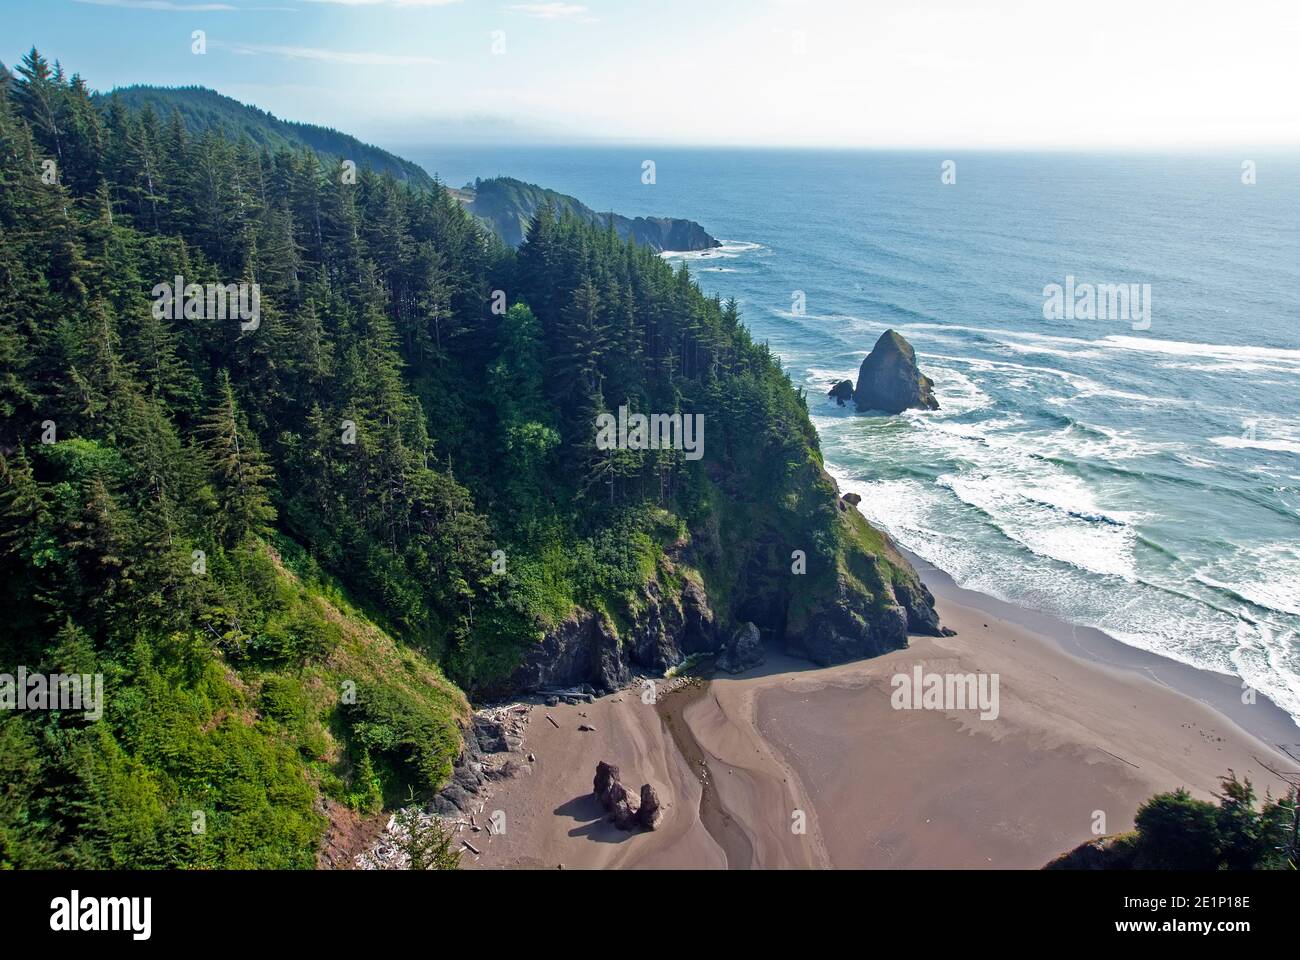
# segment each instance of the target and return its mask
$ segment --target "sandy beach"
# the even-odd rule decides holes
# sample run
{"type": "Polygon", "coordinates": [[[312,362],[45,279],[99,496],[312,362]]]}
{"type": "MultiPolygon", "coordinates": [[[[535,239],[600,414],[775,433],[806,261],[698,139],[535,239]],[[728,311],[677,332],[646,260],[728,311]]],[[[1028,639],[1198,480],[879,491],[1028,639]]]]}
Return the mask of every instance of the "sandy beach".
{"type": "Polygon", "coordinates": [[[913,637],[909,648],[877,658],[823,669],[772,651],[763,667],[736,676],[720,675],[646,703],[634,688],[586,704],[536,708],[525,748],[537,757],[527,773],[498,785],[488,807],[504,811],[508,830],[500,836],[475,835],[480,856],[465,855],[464,866],[483,868],[1037,868],[1095,834],[1127,831],[1139,804],[1153,793],[1183,786],[1207,800],[1228,768],[1252,779],[1260,793],[1281,786],[1259,761],[1294,767],[1272,744],[1300,742],[1300,728],[1264,698],[1243,706],[1238,682],[1152,657],[1112,641],[962,590],[929,567],[921,570],[954,637],[913,637]],[[997,718],[981,719],[978,710],[894,709],[890,678],[919,666],[926,672],[997,675],[999,696],[997,718]],[[601,759],[617,764],[629,789],[650,781],[666,806],[658,831],[625,833],[606,821],[591,794],[594,766],[601,759]]]}

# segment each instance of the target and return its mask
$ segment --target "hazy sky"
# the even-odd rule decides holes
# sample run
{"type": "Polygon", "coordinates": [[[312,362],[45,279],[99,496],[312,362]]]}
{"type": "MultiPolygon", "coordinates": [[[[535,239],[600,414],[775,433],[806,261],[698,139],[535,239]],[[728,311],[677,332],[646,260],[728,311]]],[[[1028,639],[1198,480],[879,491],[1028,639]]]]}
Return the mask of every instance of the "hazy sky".
{"type": "Polygon", "coordinates": [[[593,0],[513,3],[496,0],[2,0],[0,58],[11,66],[33,43],[101,89],[133,83],[206,85],[284,117],[321,123],[391,145],[453,139],[497,141],[559,140],[956,148],[1054,146],[1110,149],[1210,145],[1241,149],[1300,143],[1300,0],[593,0]],[[191,31],[206,30],[207,54],[191,53],[191,31]]]}

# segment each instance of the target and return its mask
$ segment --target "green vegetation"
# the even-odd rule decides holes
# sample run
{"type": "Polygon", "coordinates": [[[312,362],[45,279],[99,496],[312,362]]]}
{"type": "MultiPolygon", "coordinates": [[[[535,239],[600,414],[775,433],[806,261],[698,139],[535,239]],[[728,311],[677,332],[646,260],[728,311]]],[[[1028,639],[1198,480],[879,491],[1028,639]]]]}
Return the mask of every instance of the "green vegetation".
{"type": "Polygon", "coordinates": [[[575,198],[543,187],[507,177],[496,177],[486,180],[477,180],[473,185],[472,213],[508,244],[516,246],[524,240],[534,217],[543,208],[549,206],[555,216],[572,216],[597,224],[600,216],[575,198]]]}
{"type": "Polygon", "coordinates": [[[669,598],[702,581],[723,624],[750,618],[780,633],[791,601],[791,547],[808,551],[808,591],[834,590],[846,570],[867,590],[898,574],[888,552],[836,510],[804,402],[765,346],[752,342],[733,304],[705,297],[685,270],[584,221],[540,208],[518,252],[493,239],[437,184],[419,190],[365,168],[348,184],[337,165],[291,140],[256,138],[247,124],[208,122],[183,111],[212,97],[192,90],[167,119],[125,93],[99,105],[82,82],[31,52],[14,75],[0,74],[0,471],[0,669],[102,672],[107,704],[100,720],[57,711],[0,713],[0,867],[311,867],[324,826],[321,796],[366,812],[433,792],[448,778],[472,693],[500,688],[545,630],[580,608],[602,611],[619,630],[642,608],[650,580],[669,598]],[[598,450],[593,418],[622,404],[641,411],[704,413],[707,457],[688,462],[678,450],[598,450]],[[155,310],[157,284],[259,284],[258,324],[155,310]]]}
{"type": "Polygon", "coordinates": [[[1267,797],[1260,803],[1249,779],[1239,780],[1231,770],[1222,780],[1217,804],[1195,799],[1183,788],[1151,797],[1137,811],[1134,831],[1087,845],[1054,861],[1049,867],[1157,870],[1294,870],[1300,868],[1300,811],[1295,788],[1280,798],[1267,797]]]}
{"type": "Polygon", "coordinates": [[[460,850],[455,845],[453,834],[433,820],[423,821],[412,808],[402,808],[397,815],[397,822],[399,842],[411,870],[453,870],[459,868],[460,850]]]}
{"type": "Polygon", "coordinates": [[[433,189],[434,179],[419,165],[330,128],[280,119],[272,114],[200,86],[169,88],[133,84],[92,98],[102,111],[113,111],[114,105],[131,113],[150,112],[161,118],[178,113],[190,135],[199,136],[210,130],[234,141],[245,138],[257,148],[272,152],[310,150],[331,161],[350,159],[359,167],[390,174],[397,180],[422,189],[433,189]]]}

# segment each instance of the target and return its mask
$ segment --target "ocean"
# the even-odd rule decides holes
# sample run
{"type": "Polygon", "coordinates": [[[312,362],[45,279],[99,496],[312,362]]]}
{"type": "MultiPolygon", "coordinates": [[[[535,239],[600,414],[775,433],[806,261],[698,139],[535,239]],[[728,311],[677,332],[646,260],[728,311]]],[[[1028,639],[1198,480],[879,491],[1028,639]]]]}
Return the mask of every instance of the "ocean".
{"type": "Polygon", "coordinates": [[[706,290],[739,300],[744,322],[779,355],[795,384],[805,387],[828,467],[844,490],[859,492],[866,517],[965,587],[1104,631],[1125,644],[1238,677],[1300,720],[1300,158],[1290,156],[845,152],[640,148],[408,148],[405,152],[454,187],[480,176],[509,175],[574,195],[594,209],[695,219],[725,244],[715,251],[680,255],[706,290]],[[907,337],[934,383],[941,410],[886,418],[839,407],[825,395],[835,380],[851,378],[878,336],[890,327],[907,337]],[[1083,284],[1122,284],[1132,295],[1131,311],[1044,310],[1051,285],[1079,290],[1083,284]],[[643,161],[654,160],[655,183],[642,183],[643,161]]]}

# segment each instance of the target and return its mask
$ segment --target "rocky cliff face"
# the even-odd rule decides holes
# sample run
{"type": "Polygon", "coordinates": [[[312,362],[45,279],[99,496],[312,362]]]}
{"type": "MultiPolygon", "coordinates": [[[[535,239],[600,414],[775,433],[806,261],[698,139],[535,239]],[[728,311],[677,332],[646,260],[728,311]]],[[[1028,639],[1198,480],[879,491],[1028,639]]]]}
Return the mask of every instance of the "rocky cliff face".
{"type": "Polygon", "coordinates": [[[919,371],[912,346],[899,334],[888,329],[878,340],[870,354],[863,360],[854,394],[855,407],[860,411],[877,410],[896,415],[906,409],[923,409],[936,410],[940,407],[933,393],[933,382],[919,371]]]}
{"type": "Polygon", "coordinates": [[[787,619],[785,643],[788,652],[825,665],[873,656],[907,646],[907,634],[941,635],[946,632],[940,624],[933,597],[916,572],[886,535],[872,527],[850,502],[841,500],[839,513],[841,546],[834,572],[795,596],[787,619]]]}
{"type": "MultiPolygon", "coordinates": [[[[506,687],[510,691],[560,690],[587,685],[605,693],[627,684],[634,670],[661,674],[693,654],[714,653],[720,648],[716,618],[697,573],[688,570],[680,590],[667,588],[656,578],[647,583],[637,605],[621,630],[601,613],[577,609],[568,619],[546,632],[540,642],[513,673],[506,687]]],[[[667,571],[677,573],[678,565],[666,558],[667,571]]]]}
{"type": "MultiPolygon", "coordinates": [[[[545,633],[543,638],[511,676],[506,686],[511,691],[530,692],[540,690],[563,689],[588,684],[602,691],[614,690],[629,680],[629,651],[607,619],[593,611],[577,610],[569,618],[545,633]]],[[[664,624],[657,617],[656,622],[661,631],[664,624]]]]}
{"type": "Polygon", "coordinates": [[[723,597],[711,601],[698,565],[709,567],[688,547],[678,547],[662,558],[661,567],[617,625],[605,614],[581,609],[548,631],[510,678],[509,692],[568,689],[586,684],[603,693],[623,686],[637,673],[661,674],[693,654],[716,654],[719,669],[739,672],[763,662],[767,641],[783,646],[789,653],[825,665],[873,656],[907,646],[908,633],[939,635],[943,633],[931,594],[913,568],[883,533],[870,526],[849,500],[842,501],[833,480],[820,470],[817,488],[825,494],[839,546],[831,557],[810,560],[806,570],[790,563],[789,544],[768,532],[733,552],[748,559],[749,565],[735,574],[723,597]]]}

